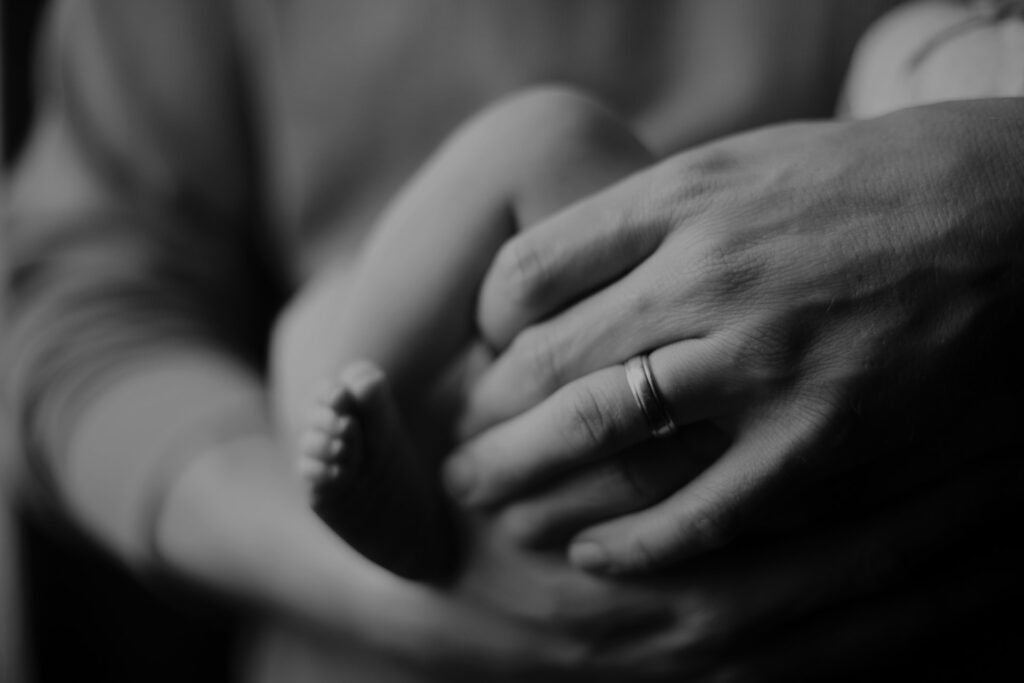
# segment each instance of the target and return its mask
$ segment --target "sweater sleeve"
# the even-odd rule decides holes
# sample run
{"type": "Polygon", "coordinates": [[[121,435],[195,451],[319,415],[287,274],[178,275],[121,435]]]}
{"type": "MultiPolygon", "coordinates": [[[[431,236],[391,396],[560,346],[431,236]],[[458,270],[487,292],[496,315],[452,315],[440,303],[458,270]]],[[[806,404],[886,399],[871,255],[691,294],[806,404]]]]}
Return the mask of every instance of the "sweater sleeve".
{"type": "Polygon", "coordinates": [[[74,519],[130,558],[144,553],[162,489],[190,454],[232,438],[266,430],[260,363],[267,318],[275,306],[259,251],[259,210],[254,198],[253,146],[248,130],[227,4],[196,0],[68,0],[53,8],[40,58],[40,96],[32,133],[13,174],[6,228],[10,263],[3,357],[5,390],[28,471],[61,498],[74,519]]]}

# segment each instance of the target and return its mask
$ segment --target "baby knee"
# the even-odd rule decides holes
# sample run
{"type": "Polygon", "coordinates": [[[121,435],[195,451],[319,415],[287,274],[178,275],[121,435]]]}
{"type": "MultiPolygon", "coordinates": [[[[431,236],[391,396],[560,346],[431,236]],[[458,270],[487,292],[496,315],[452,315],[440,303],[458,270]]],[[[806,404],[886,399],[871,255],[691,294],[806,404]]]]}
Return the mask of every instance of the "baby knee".
{"type": "Polygon", "coordinates": [[[551,138],[558,132],[567,137],[585,137],[599,132],[610,133],[626,126],[611,110],[592,96],[579,89],[568,86],[549,85],[533,87],[507,96],[497,101],[489,108],[495,124],[523,133],[531,132],[551,138]]]}
{"type": "Polygon", "coordinates": [[[609,108],[583,91],[566,86],[537,86],[503,98],[485,112],[485,125],[493,126],[504,139],[514,143],[519,152],[535,165],[545,167],[562,162],[579,150],[588,151],[605,151],[609,154],[634,153],[639,145],[626,122],[609,108]]]}
{"type": "Polygon", "coordinates": [[[504,174],[504,191],[510,201],[520,227],[534,223],[555,211],[604,187],[652,163],[653,157],[618,116],[595,99],[574,89],[553,86],[535,88],[503,99],[486,110],[478,121],[481,136],[498,142],[504,174]]]}

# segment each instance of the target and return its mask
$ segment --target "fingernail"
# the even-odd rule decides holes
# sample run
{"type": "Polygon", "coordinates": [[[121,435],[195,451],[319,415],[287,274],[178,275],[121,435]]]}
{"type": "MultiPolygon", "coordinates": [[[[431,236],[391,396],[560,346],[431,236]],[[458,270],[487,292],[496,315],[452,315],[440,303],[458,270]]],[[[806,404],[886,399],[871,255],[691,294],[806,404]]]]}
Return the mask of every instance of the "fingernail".
{"type": "Polygon", "coordinates": [[[450,461],[445,468],[444,477],[447,490],[456,500],[465,503],[469,501],[475,482],[475,468],[470,460],[457,458],[450,461]]]}
{"type": "Polygon", "coordinates": [[[598,543],[591,541],[582,541],[571,544],[569,551],[569,559],[572,564],[584,570],[594,572],[606,572],[611,569],[608,556],[604,548],[598,543]]]}

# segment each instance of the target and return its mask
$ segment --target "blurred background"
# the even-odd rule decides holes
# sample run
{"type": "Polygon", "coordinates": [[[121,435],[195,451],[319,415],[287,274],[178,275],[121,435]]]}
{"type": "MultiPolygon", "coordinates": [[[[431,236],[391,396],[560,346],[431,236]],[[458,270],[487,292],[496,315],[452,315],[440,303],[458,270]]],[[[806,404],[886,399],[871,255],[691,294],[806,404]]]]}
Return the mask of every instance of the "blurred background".
{"type": "MultiPolygon", "coordinates": [[[[0,680],[5,682],[28,681],[33,679],[29,672],[29,662],[25,589],[22,578],[25,569],[21,547],[24,534],[15,505],[16,494],[8,429],[2,404],[0,404],[0,680]]],[[[33,33],[40,17],[41,2],[26,0],[6,0],[0,7],[0,119],[2,123],[0,182],[0,216],[6,216],[4,201],[7,171],[18,144],[24,137],[29,111],[28,85],[30,69],[28,65],[33,33]]],[[[5,252],[0,241],[0,270],[3,266],[5,252]]]]}
{"type": "MultiPolygon", "coordinates": [[[[19,500],[19,482],[0,405],[0,683],[40,683],[85,680],[113,683],[132,681],[221,681],[228,678],[229,628],[216,613],[199,605],[184,611],[170,608],[170,597],[155,595],[56,520],[42,518],[19,500]]],[[[47,4],[41,0],[4,0],[0,5],[0,76],[3,85],[0,112],[3,128],[0,185],[0,216],[3,210],[3,182],[24,140],[32,112],[33,52],[47,4]]],[[[0,241],[0,262],[5,253],[0,241]]]]}

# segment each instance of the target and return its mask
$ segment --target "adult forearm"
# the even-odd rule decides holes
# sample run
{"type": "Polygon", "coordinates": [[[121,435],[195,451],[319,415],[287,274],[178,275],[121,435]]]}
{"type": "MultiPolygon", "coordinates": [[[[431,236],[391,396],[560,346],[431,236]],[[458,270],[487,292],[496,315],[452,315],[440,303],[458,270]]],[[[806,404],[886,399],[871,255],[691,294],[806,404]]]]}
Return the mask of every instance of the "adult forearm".
{"type": "Polygon", "coordinates": [[[309,509],[274,440],[257,433],[210,445],[193,455],[168,485],[155,519],[152,549],[158,567],[259,609],[315,628],[336,638],[374,641],[384,634],[374,632],[372,615],[378,616],[392,604],[386,594],[400,586],[400,580],[378,569],[342,543],[309,509]]]}
{"type": "Polygon", "coordinates": [[[54,486],[70,508],[71,515],[120,556],[129,561],[145,563],[151,560],[154,527],[167,489],[191,459],[208,449],[244,436],[269,433],[260,385],[250,373],[232,360],[205,349],[182,344],[175,348],[138,350],[136,357],[108,370],[104,377],[60,407],[51,407],[41,425],[53,432],[60,421],[62,435],[46,444],[56,452],[42,454],[54,486]]]}
{"type": "Polygon", "coordinates": [[[273,615],[298,621],[344,640],[374,641],[385,637],[364,625],[389,604],[386,594],[397,586],[397,579],[377,569],[338,540],[309,509],[267,423],[261,384],[226,358],[196,351],[148,358],[143,368],[126,368],[85,408],[71,433],[65,471],[58,481],[73,515],[118,556],[149,574],[192,584],[273,615]]]}

